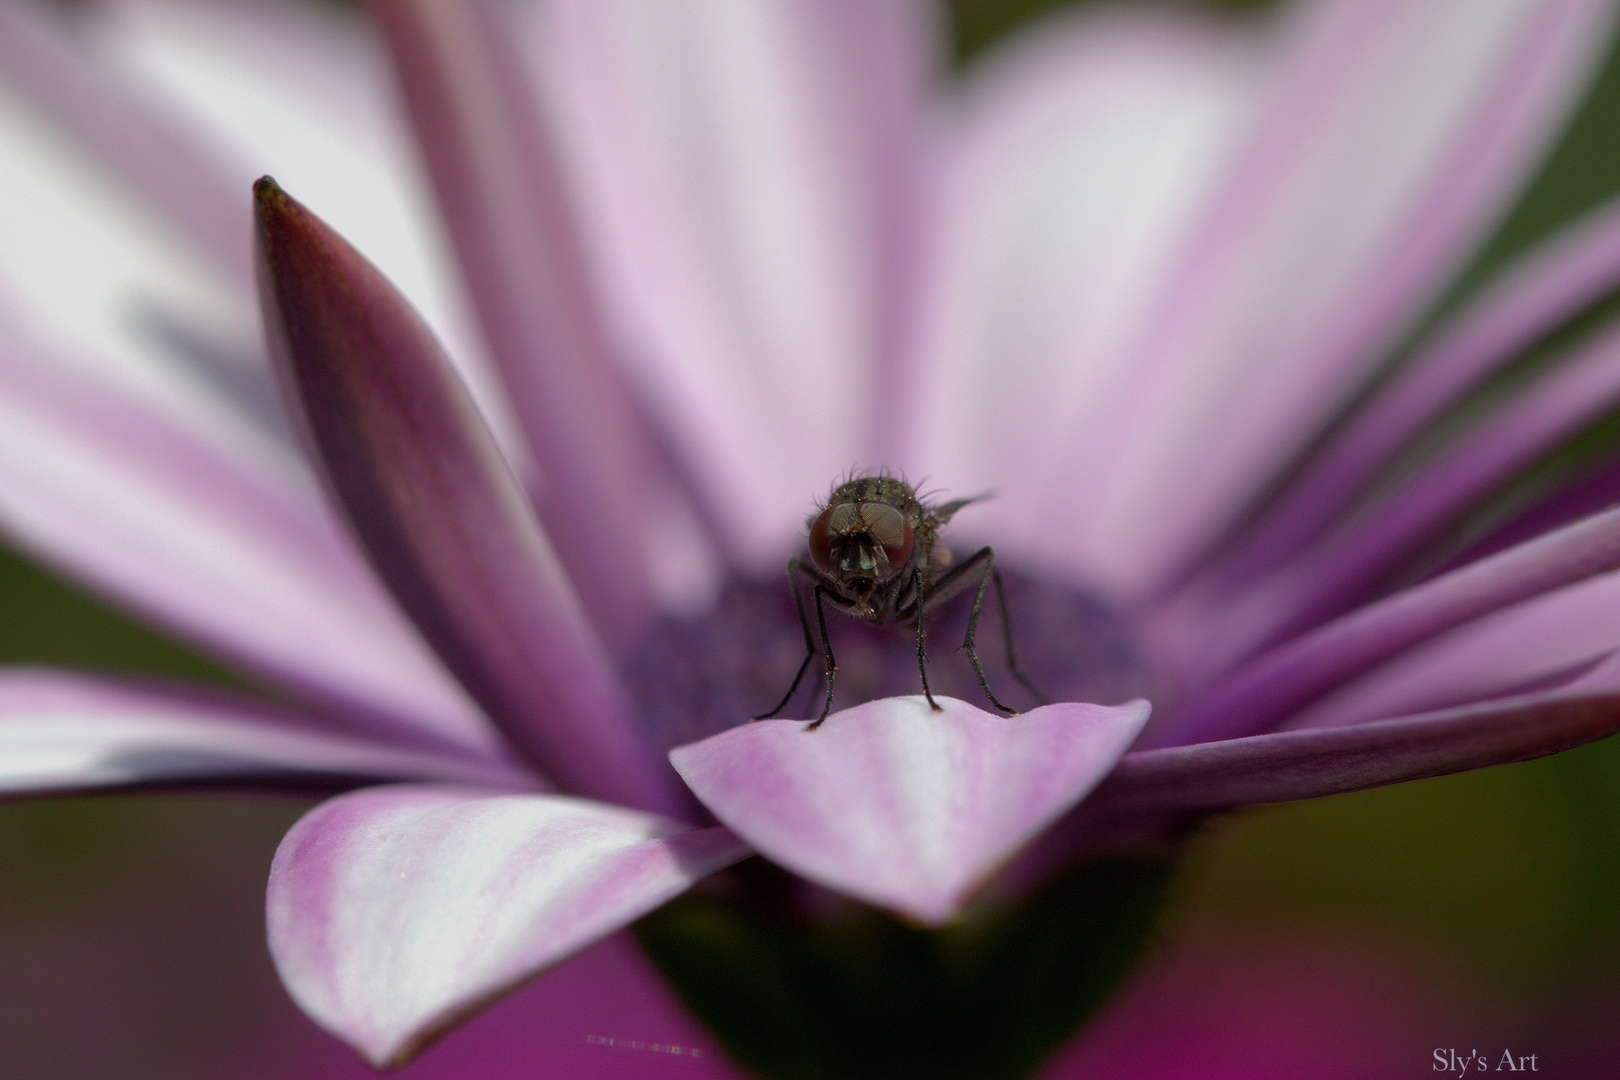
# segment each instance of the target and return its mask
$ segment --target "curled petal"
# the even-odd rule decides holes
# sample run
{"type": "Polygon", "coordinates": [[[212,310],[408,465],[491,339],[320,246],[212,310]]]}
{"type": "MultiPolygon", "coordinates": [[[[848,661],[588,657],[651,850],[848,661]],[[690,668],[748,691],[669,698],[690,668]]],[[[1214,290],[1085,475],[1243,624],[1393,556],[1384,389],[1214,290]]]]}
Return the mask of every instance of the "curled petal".
{"type": "Polygon", "coordinates": [[[1313,798],[1530,759],[1559,752],[1620,732],[1620,696],[1610,679],[1607,685],[1591,685],[1346,726],[1281,732],[1189,746],[1143,751],[1126,755],[1080,816],[1099,818],[1184,810],[1205,812],[1243,805],[1313,798]]]}
{"type": "Polygon", "coordinates": [[[351,737],[325,730],[309,719],[263,703],[229,695],[79,676],[45,670],[13,669],[0,676],[0,795],[51,794],[126,786],[217,784],[251,788],[330,789],[401,779],[444,780],[530,786],[534,779],[506,764],[351,737]]]}
{"type": "Polygon", "coordinates": [[[404,785],[357,792],[326,802],[301,819],[283,840],[273,863],[266,897],[271,955],[291,995],[311,1016],[379,1066],[402,1064],[437,1036],[549,966],[641,916],[708,874],[745,857],[748,849],[723,828],[695,830],[647,814],[566,797],[510,794],[440,785],[404,785]]]}
{"type": "Polygon", "coordinates": [[[1150,705],[1141,699],[1115,708],[1081,703],[1050,705],[1010,719],[988,714],[955,699],[939,697],[942,712],[931,711],[922,696],[879,700],[830,716],[818,730],[786,720],[743,725],[671,752],[671,759],[687,784],[713,813],[768,858],[814,881],[931,924],[944,924],[961,908],[984,878],[1044,827],[1081,799],[1109,771],[1145,724],[1150,705]]]}
{"type": "Polygon", "coordinates": [[[529,506],[468,394],[424,324],[385,279],[344,241],[267,178],[256,185],[264,314],[270,343],[326,478],[378,573],[439,654],[517,748],[567,791],[677,813],[682,805],[672,778],[650,754],[635,731],[628,699],[529,506]]]}

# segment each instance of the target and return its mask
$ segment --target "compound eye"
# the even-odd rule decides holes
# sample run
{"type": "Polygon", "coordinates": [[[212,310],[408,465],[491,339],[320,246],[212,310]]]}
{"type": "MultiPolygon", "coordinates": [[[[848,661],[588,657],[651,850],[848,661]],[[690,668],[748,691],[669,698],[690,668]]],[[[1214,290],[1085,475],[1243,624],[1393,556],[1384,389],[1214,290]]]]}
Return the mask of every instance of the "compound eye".
{"type": "Polygon", "coordinates": [[[910,524],[901,512],[885,504],[869,503],[861,505],[861,517],[867,529],[876,541],[883,546],[891,567],[901,567],[910,556],[915,541],[910,524]]]}
{"type": "Polygon", "coordinates": [[[830,506],[819,514],[812,522],[809,529],[809,548],[812,560],[819,569],[825,571],[829,569],[831,555],[830,551],[832,532],[830,521],[836,507],[830,506]]]}

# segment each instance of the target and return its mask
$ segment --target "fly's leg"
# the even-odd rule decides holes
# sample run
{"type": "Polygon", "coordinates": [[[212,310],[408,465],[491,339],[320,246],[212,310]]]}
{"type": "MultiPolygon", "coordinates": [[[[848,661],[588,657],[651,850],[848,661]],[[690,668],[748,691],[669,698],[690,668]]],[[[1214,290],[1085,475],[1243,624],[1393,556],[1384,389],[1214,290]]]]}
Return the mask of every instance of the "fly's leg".
{"type": "Polygon", "coordinates": [[[1004,648],[1008,669],[1037,703],[1041,705],[1051,704],[1049,699],[1039,691],[1020,667],[1015,652],[1011,622],[1004,586],[998,569],[993,566],[993,552],[991,558],[990,576],[994,581],[1002,625],[1004,648]]]}
{"type": "MultiPolygon", "coordinates": [[[[786,693],[774,708],[763,714],[752,717],[751,721],[758,721],[774,717],[784,709],[798,688],[815,654],[815,649],[807,616],[798,585],[796,574],[800,567],[800,560],[792,557],[788,564],[787,571],[790,587],[799,621],[802,629],[806,648],[806,655],[786,693]]],[[[823,636],[825,639],[825,628],[823,624],[823,636]]]]}
{"type": "Polygon", "coordinates": [[[819,727],[827,718],[832,708],[837,667],[828,636],[823,604],[823,598],[827,593],[826,587],[818,583],[814,590],[819,629],[825,663],[826,694],[823,708],[819,717],[804,729],[811,732],[819,727]]]}
{"type": "MultiPolygon", "coordinates": [[[[980,582],[967,624],[965,639],[962,648],[967,654],[982,690],[992,705],[997,709],[1009,715],[1016,715],[1017,711],[1000,702],[991,690],[976,651],[975,645],[977,628],[986,592],[992,579],[996,580],[1003,618],[1004,629],[1007,625],[1005,600],[999,577],[994,566],[993,549],[988,546],[983,548],[958,568],[962,571],[982,561],[985,565],[985,572],[980,582]]],[[[1009,647],[1009,662],[1012,658],[1010,629],[1008,630],[1006,640],[1009,647]]],[[[1020,674],[1020,681],[1028,685],[1020,674]]]]}
{"type": "Polygon", "coordinates": [[[913,585],[916,608],[916,652],[921,682],[925,697],[933,711],[943,711],[932,696],[928,680],[925,649],[926,633],[924,620],[925,602],[923,573],[919,568],[913,571],[913,585]]]}

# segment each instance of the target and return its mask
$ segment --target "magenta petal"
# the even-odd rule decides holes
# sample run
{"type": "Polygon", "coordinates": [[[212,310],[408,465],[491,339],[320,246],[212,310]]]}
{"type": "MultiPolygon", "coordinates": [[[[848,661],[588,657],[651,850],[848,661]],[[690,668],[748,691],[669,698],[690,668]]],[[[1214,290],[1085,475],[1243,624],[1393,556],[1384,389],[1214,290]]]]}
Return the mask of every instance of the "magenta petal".
{"type": "Polygon", "coordinates": [[[1243,805],[1306,799],[1519,761],[1559,752],[1620,732],[1620,697],[1610,686],[1546,692],[1410,716],[1339,727],[1280,732],[1189,746],[1142,751],[1126,755],[1079,816],[1108,818],[1137,816],[1157,810],[1214,810],[1243,805]]]}
{"type": "Polygon", "coordinates": [[[263,303],[270,344],[331,486],[377,571],[446,663],[516,746],[564,790],[651,809],[675,811],[682,805],[674,784],[638,737],[627,696],[521,491],[465,389],[423,323],[387,281],[342,239],[267,179],[256,185],[263,303]]]}
{"type": "Polygon", "coordinates": [[[1087,794],[1123,754],[1148,718],[1149,704],[1140,700],[1114,707],[1065,702],[1006,719],[941,696],[942,712],[931,711],[922,696],[878,700],[833,715],[812,732],[802,722],[781,720],[747,724],[671,752],[671,759],[687,784],[718,818],[772,860],[823,885],[935,925],[945,923],[967,902],[977,885],[1032,837],[1087,794]]]}
{"type": "Polygon", "coordinates": [[[51,794],[126,786],[213,784],[259,788],[341,788],[369,782],[410,779],[492,783],[510,787],[532,787],[534,780],[511,765],[355,738],[324,729],[307,718],[267,704],[235,696],[33,669],[10,669],[0,674],[0,795],[51,794]]]}
{"type": "Polygon", "coordinates": [[[1403,652],[1288,718],[1287,728],[1334,727],[1386,717],[1409,715],[1559,686],[1580,675],[1586,681],[1600,674],[1591,667],[1620,648],[1620,626],[1614,616],[1620,601],[1620,572],[1610,572],[1558,589],[1477,619],[1403,652]]]}
{"type": "Polygon", "coordinates": [[[747,848],[724,829],[694,830],[648,814],[565,797],[493,793],[449,786],[413,785],[369,789],[326,802],[301,819],[284,838],[272,866],[267,895],[268,942],[278,970],[292,997],[315,1019],[378,1065],[399,1065],[449,1028],[543,970],[662,904],[697,880],[749,854],[747,848]]]}
{"type": "Polygon", "coordinates": [[[1308,551],[1280,574],[1275,585],[1273,638],[1338,614],[1356,597],[1399,569],[1412,553],[1497,484],[1611,411],[1620,399],[1620,328],[1610,328],[1593,338],[1483,421],[1374,509],[1361,524],[1308,551]]]}
{"type": "Polygon", "coordinates": [[[1151,738],[1155,745],[1212,740],[1268,730],[1300,708],[1391,657],[1463,623],[1543,593],[1620,566],[1620,510],[1610,510],[1469,565],[1354,612],[1262,656],[1223,678],[1151,738]]]}
{"type": "Polygon", "coordinates": [[[1375,396],[1326,441],[1325,446],[1241,540],[1239,550],[1224,559],[1228,571],[1243,575],[1273,566],[1319,536],[1400,447],[1490,373],[1612,291],[1620,278],[1620,204],[1609,204],[1585,216],[1515,263],[1421,352],[1376,391],[1375,396]]]}
{"type": "Polygon", "coordinates": [[[640,438],[591,285],[568,194],[505,5],[468,0],[453,4],[389,1],[370,5],[392,51],[404,96],[492,353],[501,371],[540,473],[538,500],[542,520],[595,622],[607,635],[621,640],[643,628],[654,613],[640,519],[649,469],[647,439],[640,438]]]}

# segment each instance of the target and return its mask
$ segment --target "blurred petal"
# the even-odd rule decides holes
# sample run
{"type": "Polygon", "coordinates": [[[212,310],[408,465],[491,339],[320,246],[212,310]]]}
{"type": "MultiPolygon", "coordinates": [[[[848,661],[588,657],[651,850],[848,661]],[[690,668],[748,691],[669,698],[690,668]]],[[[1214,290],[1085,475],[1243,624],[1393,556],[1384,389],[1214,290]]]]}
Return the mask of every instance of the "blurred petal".
{"type": "Polygon", "coordinates": [[[1427,542],[1501,482],[1609,413],[1620,401],[1620,324],[1615,324],[1517,394],[1425,465],[1407,482],[1373,507],[1361,522],[1306,552],[1242,602],[1254,624],[1252,633],[1268,641],[1305,629],[1341,612],[1369,592],[1374,592],[1427,542]]]}
{"type": "Polygon", "coordinates": [[[271,869],[267,901],[270,950],[289,992],[312,1017],[380,1066],[401,1064],[444,1031],[548,967],[653,909],[701,878],[749,854],[747,848],[724,829],[694,830],[635,811],[556,796],[496,795],[450,786],[411,785],[365,790],[324,803],[302,819],[284,838],[271,869]]]}
{"type": "Polygon", "coordinates": [[[57,794],[124,786],[219,784],[241,788],[320,789],[405,779],[495,783],[510,787],[531,787],[534,779],[511,766],[333,734],[311,719],[262,702],[222,694],[15,667],[0,673],[0,794],[57,794]]]}
{"type": "Polygon", "coordinates": [[[487,413],[498,401],[447,245],[442,241],[431,190],[423,180],[388,77],[387,57],[368,22],[348,4],[221,2],[216,0],[104,0],[84,22],[107,67],[127,71],[157,103],[200,129],[240,166],[236,174],[244,222],[251,220],[250,182],[268,172],[322,207],[325,217],[382,268],[451,348],[452,356],[487,413]]]}
{"type": "Polygon", "coordinates": [[[1578,220],[1511,266],[1349,419],[1301,474],[1290,481],[1286,494],[1255,525],[1245,528],[1241,549],[1225,561],[1240,578],[1251,576],[1294,554],[1322,531],[1402,445],[1485,377],[1620,288],[1620,203],[1613,203],[1578,220]]]}
{"type": "Polygon", "coordinates": [[[252,176],[233,176],[234,162],[224,161],[191,129],[141,97],[137,88],[94,62],[43,5],[13,3],[0,5],[0,77],[92,153],[97,162],[140,199],[244,293],[251,285],[249,206],[243,186],[252,176]]]}
{"type": "MultiPolygon", "coordinates": [[[[915,399],[889,421],[910,435],[906,465],[960,492],[998,491],[996,545],[1040,550],[1048,532],[1050,492],[1061,480],[1065,501],[1085,503],[1098,478],[1078,472],[1064,454],[1074,431],[1098,422],[1088,410],[1112,408],[1106,394],[1126,358],[1127,339],[1146,315],[1183,233],[1252,114],[1253,94],[1266,54],[1257,35],[1179,10],[1091,11],[1030,33],[969,71],[957,114],[945,117],[940,188],[919,309],[915,399]]],[[[1065,562],[1074,563],[1072,537],[1064,532],[1062,545],[1065,562]]]]}
{"type": "Polygon", "coordinates": [[[94,371],[33,348],[0,310],[0,520],[10,535],[46,561],[146,615],[173,632],[304,696],[337,706],[340,716],[397,732],[403,726],[461,746],[493,751],[498,738],[373,579],[290,453],[264,451],[244,428],[210,424],[207,409],[180,411],[186,399],[155,400],[111,373],[94,371]]]}
{"type": "Polygon", "coordinates": [[[820,884],[936,925],[945,923],[968,902],[976,886],[1032,837],[1087,794],[1137,736],[1150,710],[1145,700],[1114,707],[1075,703],[1050,705],[1013,718],[990,715],[955,699],[939,697],[943,712],[933,712],[921,696],[879,700],[832,715],[813,732],[797,721],[765,721],[741,726],[671,752],[671,759],[693,792],[721,820],[768,858],[820,884]]]}
{"type": "Polygon", "coordinates": [[[1431,1062],[1435,1033],[1467,1029],[1466,1017],[1479,1009],[1454,981],[1442,944],[1364,929],[1301,928],[1285,919],[1235,930],[1212,919],[1161,940],[1121,992],[1040,1075],[1041,1080],[1189,1080],[1363,1080],[1414,1076],[1414,1062],[1431,1062]]]}
{"type": "Polygon", "coordinates": [[[912,0],[768,0],[762,3],[569,0],[545,6],[534,39],[548,91],[587,208],[610,316],[624,335],[633,369],[676,432],[746,555],[772,557],[801,526],[806,500],[854,460],[876,451],[869,432],[896,352],[890,328],[909,284],[908,220],[920,98],[931,71],[928,8],[912,0]]]}
{"type": "Polygon", "coordinates": [[[1075,526],[1094,532],[1103,571],[1123,585],[1146,586],[1201,548],[1365,375],[1367,359],[1390,347],[1495,219],[1542,153],[1608,45],[1615,8],[1608,2],[1456,4],[1448,0],[1324,0],[1306,7],[1289,29],[1288,55],[1267,95],[1273,106],[1194,230],[1163,300],[1148,316],[1107,424],[1077,434],[1087,450],[1073,463],[1078,471],[1106,467],[1109,483],[1101,502],[1075,506],[1075,526]]]}
{"type": "Polygon", "coordinates": [[[516,746],[566,791],[677,813],[681,805],[672,780],[638,737],[630,703],[532,512],[466,391],[425,326],[388,282],[343,240],[267,179],[257,185],[263,301],[267,334],[332,489],[377,571],[443,659],[516,746]]]}
{"type": "Polygon", "coordinates": [[[1211,811],[1235,806],[1312,798],[1541,757],[1620,732],[1620,690],[1611,674],[1608,686],[1533,694],[1423,714],[1337,727],[1283,732],[1128,754],[1078,815],[1091,820],[1142,818],[1156,811],[1211,811]]]}
{"type": "Polygon", "coordinates": [[[1611,510],[1389,597],[1291,641],[1236,670],[1202,693],[1170,724],[1149,736],[1153,745],[1211,741],[1268,730],[1296,710],[1378,664],[1463,623],[1527,599],[1620,566],[1620,510],[1611,510]]]}
{"type": "Polygon", "coordinates": [[[371,8],[390,45],[407,104],[489,343],[539,468],[537,503],[542,521],[596,625],[613,641],[632,639],[654,615],[640,516],[649,480],[648,442],[638,430],[598,312],[569,201],[505,6],[472,1],[454,4],[386,0],[371,8]]]}
{"type": "Polygon", "coordinates": [[[1420,712],[1473,702],[1568,680],[1620,648],[1620,625],[1614,615],[1620,608],[1620,573],[1611,572],[1542,595],[1466,624],[1399,655],[1290,718],[1288,727],[1334,726],[1382,717],[1420,712]]]}

